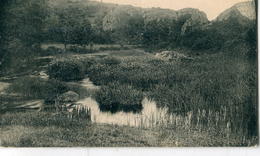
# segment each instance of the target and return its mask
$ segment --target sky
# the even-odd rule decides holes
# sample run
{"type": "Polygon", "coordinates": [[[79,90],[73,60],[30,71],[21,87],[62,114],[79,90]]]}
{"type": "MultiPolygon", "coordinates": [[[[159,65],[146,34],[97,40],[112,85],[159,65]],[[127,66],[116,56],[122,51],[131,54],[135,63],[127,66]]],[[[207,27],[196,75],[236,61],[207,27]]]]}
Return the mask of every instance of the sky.
{"type": "MultiPolygon", "coordinates": [[[[240,2],[249,1],[253,1],[251,0],[102,0],[105,3],[113,3],[127,5],[131,5],[139,7],[147,8],[156,7],[165,8],[174,10],[178,10],[184,8],[196,8],[206,13],[209,20],[213,20],[222,12],[231,7],[235,4],[240,2]]],[[[101,0],[96,0],[100,2],[101,0]]]]}

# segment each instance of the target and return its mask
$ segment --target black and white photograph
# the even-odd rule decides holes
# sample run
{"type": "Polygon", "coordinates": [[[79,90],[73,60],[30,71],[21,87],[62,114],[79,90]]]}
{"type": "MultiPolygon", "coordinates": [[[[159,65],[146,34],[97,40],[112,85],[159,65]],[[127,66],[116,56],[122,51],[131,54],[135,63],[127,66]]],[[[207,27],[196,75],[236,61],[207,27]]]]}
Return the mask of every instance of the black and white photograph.
{"type": "Polygon", "coordinates": [[[258,1],[254,0],[104,0],[7,0],[0,2],[1,7],[0,20],[0,148],[44,147],[55,148],[79,147],[83,148],[100,147],[167,147],[173,148],[180,147],[247,147],[254,148],[259,146],[258,71],[258,27],[257,23],[258,1]]]}

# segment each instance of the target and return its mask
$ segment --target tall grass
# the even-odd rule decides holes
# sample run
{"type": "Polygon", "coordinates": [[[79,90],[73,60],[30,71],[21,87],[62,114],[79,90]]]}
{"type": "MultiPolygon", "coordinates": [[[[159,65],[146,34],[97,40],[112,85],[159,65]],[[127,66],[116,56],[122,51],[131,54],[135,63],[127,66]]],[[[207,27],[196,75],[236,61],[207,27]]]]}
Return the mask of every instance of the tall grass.
{"type": "MultiPolygon", "coordinates": [[[[198,136],[210,136],[216,140],[204,140],[202,141],[207,142],[208,146],[218,146],[218,144],[210,144],[210,142],[222,142],[226,146],[255,146],[259,138],[255,135],[249,138],[247,134],[244,130],[240,129],[233,125],[231,121],[227,118],[228,114],[227,113],[226,107],[222,107],[220,111],[218,112],[210,110],[206,111],[205,109],[201,110],[197,110],[198,114],[194,114],[193,111],[188,112],[186,116],[175,114],[177,113],[166,113],[167,109],[163,108],[155,113],[149,115],[151,116],[141,115],[135,119],[135,126],[141,129],[150,128],[156,128],[160,127],[162,129],[168,129],[176,131],[182,130],[183,131],[187,131],[187,133],[191,133],[196,132],[198,136]],[[193,120],[195,117],[197,121],[195,124],[193,120]]],[[[183,138],[186,136],[182,136],[183,138]]]]}
{"type": "Polygon", "coordinates": [[[15,80],[12,84],[5,89],[9,93],[15,93],[21,96],[22,98],[27,99],[46,99],[51,96],[64,93],[68,91],[72,91],[78,94],[79,94],[79,98],[84,98],[89,96],[90,92],[84,87],[79,84],[73,83],[68,83],[62,82],[58,80],[46,80],[41,78],[35,77],[31,77],[25,76],[27,77],[19,77],[21,78],[15,80]]]}
{"type": "Polygon", "coordinates": [[[131,86],[127,85],[121,85],[118,83],[110,83],[106,86],[102,86],[99,90],[98,89],[94,95],[95,100],[99,103],[99,106],[100,110],[105,111],[117,112],[122,110],[127,112],[131,111],[136,112],[140,112],[142,108],[142,104],[141,103],[144,97],[143,93],[140,91],[133,89],[131,86]]]}
{"type": "Polygon", "coordinates": [[[219,131],[212,128],[205,130],[202,128],[200,132],[195,128],[190,128],[189,117],[185,118],[177,115],[172,117],[173,123],[171,124],[168,123],[166,127],[158,125],[153,127],[141,127],[137,128],[125,126],[110,125],[106,125],[91,123],[86,120],[72,120],[67,118],[63,118],[55,116],[51,113],[47,112],[30,112],[25,113],[7,113],[1,116],[0,120],[1,136],[1,146],[8,147],[77,147],[81,146],[88,147],[127,147],[151,146],[158,147],[172,146],[177,147],[198,147],[221,146],[219,147],[228,146],[254,146],[256,142],[256,138],[248,139],[233,134],[226,128],[224,134],[223,132],[220,138],[219,131]]]}
{"type": "MultiPolygon", "coordinates": [[[[197,117],[202,112],[198,110],[204,110],[205,117],[211,118],[212,114],[220,113],[225,109],[225,121],[220,123],[219,127],[226,127],[229,122],[231,133],[246,134],[247,137],[257,136],[257,104],[256,99],[257,73],[254,66],[244,58],[240,57],[231,57],[221,53],[216,55],[205,55],[200,58],[189,62],[179,61],[168,62],[145,56],[132,56],[120,58],[121,63],[116,65],[106,66],[98,63],[91,65],[89,75],[90,79],[96,84],[107,86],[111,82],[117,82],[123,85],[130,85],[133,89],[145,91],[149,97],[157,102],[158,107],[167,107],[169,113],[176,113],[186,117],[188,112],[192,112],[191,122],[194,126],[201,122],[197,117]]],[[[216,120],[210,120],[212,125],[216,120]]],[[[219,129],[221,132],[226,130],[219,129]]]]}
{"type": "MultiPolygon", "coordinates": [[[[257,104],[256,99],[257,74],[255,66],[247,60],[242,57],[231,57],[221,53],[214,55],[207,55],[189,62],[181,61],[175,61],[169,62],[153,58],[151,55],[129,56],[120,57],[118,56],[111,56],[103,58],[66,59],[62,62],[56,62],[55,66],[63,68],[65,73],[71,73],[77,77],[84,77],[86,74],[94,84],[102,86],[100,90],[96,92],[95,98],[105,110],[120,110],[118,106],[129,106],[139,104],[143,97],[143,91],[151,99],[155,100],[158,107],[163,108],[167,107],[168,113],[173,113],[187,117],[187,112],[193,112],[189,122],[193,125],[203,124],[208,125],[215,125],[215,118],[219,118],[216,114],[223,115],[224,121],[217,124],[220,127],[227,127],[228,123],[231,132],[240,135],[245,134],[249,138],[257,135],[257,104]],[[202,112],[205,117],[205,122],[198,118],[202,112]],[[74,65],[79,71],[74,73],[74,65]],[[207,116],[210,120],[206,121],[207,116]],[[225,113],[221,112],[225,109],[225,113]]],[[[60,68],[53,68],[54,74],[61,73],[60,68]]],[[[28,92],[35,92],[33,89],[27,88],[28,92]]],[[[34,83],[28,82],[32,87],[34,83]]],[[[37,82],[41,87],[41,81],[37,82]]],[[[13,88],[19,90],[19,86],[13,88]]],[[[219,131],[226,131],[220,128],[219,131]]],[[[39,93],[39,95],[44,95],[44,93],[39,93]]]]}

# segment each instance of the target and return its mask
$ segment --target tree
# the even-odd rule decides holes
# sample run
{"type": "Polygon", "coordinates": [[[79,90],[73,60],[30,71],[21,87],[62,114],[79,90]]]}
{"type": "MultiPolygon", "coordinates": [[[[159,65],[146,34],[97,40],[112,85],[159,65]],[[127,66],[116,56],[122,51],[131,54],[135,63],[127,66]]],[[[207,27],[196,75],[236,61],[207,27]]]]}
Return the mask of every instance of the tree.
{"type": "Polygon", "coordinates": [[[90,36],[92,32],[91,29],[91,25],[90,21],[86,18],[83,18],[82,20],[78,22],[78,25],[75,25],[72,29],[71,33],[72,33],[71,37],[71,41],[69,42],[83,46],[84,48],[89,44],[90,40],[90,36]]]}
{"type": "Polygon", "coordinates": [[[40,44],[43,40],[42,36],[43,32],[44,23],[43,23],[46,16],[45,7],[46,9],[46,0],[40,0],[42,1],[34,0],[11,0],[10,5],[7,10],[7,13],[5,19],[5,31],[6,31],[5,35],[11,39],[8,40],[12,40],[13,38],[17,38],[26,46],[31,46],[38,43],[40,44]]]}
{"type": "Polygon", "coordinates": [[[3,29],[1,37],[1,41],[2,47],[1,45],[2,57],[2,67],[6,68],[13,64],[12,59],[16,64],[23,62],[32,58],[31,55],[35,55],[36,53],[40,51],[40,45],[43,41],[43,34],[44,20],[46,16],[46,0],[40,0],[42,1],[34,0],[10,0],[5,7],[5,12],[4,16],[2,20],[2,29],[3,29]]]}
{"type": "Polygon", "coordinates": [[[78,5],[73,3],[67,6],[60,5],[62,6],[56,6],[51,8],[52,12],[51,12],[46,20],[46,28],[48,33],[47,34],[47,39],[51,39],[51,41],[62,42],[64,45],[66,51],[67,45],[68,44],[76,44],[84,46],[88,45],[91,32],[91,24],[89,20],[88,19],[88,14],[86,10],[87,8],[82,7],[80,6],[76,6],[78,5]]]}
{"type": "Polygon", "coordinates": [[[157,25],[157,23],[158,25],[157,20],[153,20],[151,21],[150,21],[146,24],[144,33],[143,34],[143,45],[147,46],[146,47],[150,46],[154,46],[154,45],[158,44],[159,40],[158,41],[159,33],[157,25]]]}

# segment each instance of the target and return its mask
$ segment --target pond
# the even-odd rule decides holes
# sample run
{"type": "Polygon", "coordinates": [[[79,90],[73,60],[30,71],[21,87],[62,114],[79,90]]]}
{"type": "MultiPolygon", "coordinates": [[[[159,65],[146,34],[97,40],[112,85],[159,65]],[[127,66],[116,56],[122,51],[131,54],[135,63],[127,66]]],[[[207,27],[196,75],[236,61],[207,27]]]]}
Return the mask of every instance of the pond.
{"type": "MultiPolygon", "coordinates": [[[[92,122],[97,123],[111,124],[131,126],[144,127],[151,127],[159,125],[173,123],[179,117],[173,114],[168,115],[168,108],[158,108],[155,101],[150,100],[147,98],[142,99],[142,109],[136,112],[130,111],[131,112],[120,111],[118,112],[104,111],[100,108],[98,103],[92,97],[88,97],[77,101],[75,107],[81,107],[88,108],[92,122]]],[[[12,108],[15,109],[15,108],[38,109],[44,104],[44,100],[38,100],[22,101],[20,100],[12,102],[12,108]]],[[[87,77],[81,81],[75,82],[85,87],[90,90],[95,90],[100,87],[94,85],[87,77]]],[[[43,70],[37,76],[48,80],[48,74],[47,76],[43,70]]],[[[3,90],[3,88],[7,87],[10,83],[4,83],[0,82],[0,94],[3,90]]]]}
{"type": "MultiPolygon", "coordinates": [[[[150,127],[155,126],[159,124],[167,124],[170,122],[174,122],[173,119],[177,118],[172,116],[174,115],[167,115],[167,113],[168,109],[164,108],[159,108],[156,106],[156,102],[148,99],[149,98],[144,98],[142,102],[142,106],[143,108],[140,112],[136,113],[132,112],[127,112],[121,111],[113,113],[110,111],[101,111],[99,107],[99,104],[93,98],[89,97],[76,102],[78,103],[76,104],[80,104],[84,107],[86,107],[91,110],[90,111],[91,121],[95,123],[113,124],[120,125],[143,127],[150,127]]],[[[79,83],[83,86],[89,89],[92,89],[97,88],[89,79],[85,79],[79,82],[79,83]]]]}
{"type": "Polygon", "coordinates": [[[149,127],[154,126],[159,124],[163,124],[162,122],[168,121],[169,117],[167,115],[167,109],[165,109],[157,108],[155,101],[151,101],[146,98],[142,101],[142,104],[143,108],[141,112],[137,113],[119,111],[121,112],[112,113],[109,111],[104,112],[99,109],[99,106],[97,102],[93,99],[89,97],[89,98],[84,99],[77,102],[77,104],[80,104],[90,109],[91,117],[91,121],[95,123],[99,123],[114,124],[118,125],[135,126],[139,127],[140,126],[149,127]]]}

